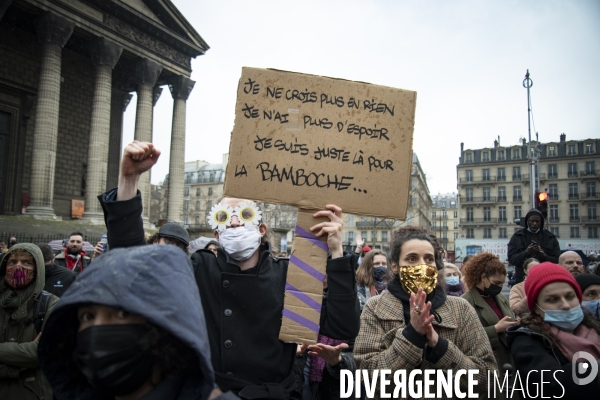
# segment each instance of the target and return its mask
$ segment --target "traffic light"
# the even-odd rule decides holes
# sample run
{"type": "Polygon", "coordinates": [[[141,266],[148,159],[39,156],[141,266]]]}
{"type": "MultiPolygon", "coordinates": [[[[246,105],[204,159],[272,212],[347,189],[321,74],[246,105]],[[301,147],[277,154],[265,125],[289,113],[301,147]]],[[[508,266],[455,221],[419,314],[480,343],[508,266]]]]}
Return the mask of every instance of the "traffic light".
{"type": "Polygon", "coordinates": [[[535,194],[535,208],[542,213],[544,219],[547,219],[548,205],[548,193],[544,191],[536,191],[535,194]]]}

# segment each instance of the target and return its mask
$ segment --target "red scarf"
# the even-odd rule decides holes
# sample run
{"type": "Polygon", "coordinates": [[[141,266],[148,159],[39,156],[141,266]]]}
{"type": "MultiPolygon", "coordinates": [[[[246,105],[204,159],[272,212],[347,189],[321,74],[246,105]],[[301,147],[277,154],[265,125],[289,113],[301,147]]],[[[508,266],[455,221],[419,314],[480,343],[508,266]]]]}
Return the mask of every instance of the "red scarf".
{"type": "Polygon", "coordinates": [[[561,330],[554,326],[550,326],[550,333],[554,336],[557,346],[563,355],[569,360],[571,360],[574,354],[579,351],[584,351],[591,354],[596,359],[600,359],[600,337],[596,331],[582,324],[580,324],[572,334],[561,330]]]}
{"type": "Polygon", "coordinates": [[[70,270],[74,270],[78,263],[81,267],[81,273],[83,270],[83,264],[81,260],[86,254],[86,252],[82,250],[79,254],[79,255],[75,257],[68,252],[68,249],[64,249],[64,251],[66,262],[66,267],[70,270]]]}

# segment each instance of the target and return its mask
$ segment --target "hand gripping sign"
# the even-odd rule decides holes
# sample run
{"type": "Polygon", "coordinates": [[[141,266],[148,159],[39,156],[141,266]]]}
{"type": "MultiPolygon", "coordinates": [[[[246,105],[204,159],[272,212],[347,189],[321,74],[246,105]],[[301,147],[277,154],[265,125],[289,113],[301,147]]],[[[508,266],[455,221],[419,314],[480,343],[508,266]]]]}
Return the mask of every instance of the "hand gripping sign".
{"type": "Polygon", "coordinates": [[[416,92],[358,82],[275,70],[243,68],[237,94],[235,125],[232,134],[224,192],[226,196],[244,198],[271,203],[292,205],[299,208],[295,237],[288,273],[281,340],[295,342],[314,343],[318,335],[322,293],[322,282],[325,272],[327,249],[326,242],[313,236],[307,228],[317,223],[312,217],[313,212],[333,202],[348,213],[404,220],[407,212],[412,161],[412,145],[416,100],[416,92]]]}

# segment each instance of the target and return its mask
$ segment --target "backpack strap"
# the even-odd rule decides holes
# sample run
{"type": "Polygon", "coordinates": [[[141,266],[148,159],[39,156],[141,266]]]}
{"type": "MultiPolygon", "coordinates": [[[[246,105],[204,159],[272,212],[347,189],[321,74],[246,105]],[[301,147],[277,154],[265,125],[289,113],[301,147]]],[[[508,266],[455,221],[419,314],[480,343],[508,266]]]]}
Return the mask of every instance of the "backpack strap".
{"type": "Polygon", "coordinates": [[[34,306],[33,315],[29,322],[33,322],[37,333],[41,333],[43,323],[45,318],[50,298],[52,294],[46,291],[42,291],[36,300],[34,306]]]}

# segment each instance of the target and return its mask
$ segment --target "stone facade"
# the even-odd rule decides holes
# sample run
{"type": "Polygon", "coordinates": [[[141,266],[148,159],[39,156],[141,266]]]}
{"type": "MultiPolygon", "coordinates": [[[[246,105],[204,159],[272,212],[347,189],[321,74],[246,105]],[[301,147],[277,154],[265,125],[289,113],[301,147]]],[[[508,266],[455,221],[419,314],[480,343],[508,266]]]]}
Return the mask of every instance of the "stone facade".
{"type": "MultiPolygon", "coordinates": [[[[185,145],[185,113],[186,101],[193,87],[190,59],[206,53],[208,46],[170,1],[102,0],[83,0],[75,2],[43,2],[32,0],[3,1],[0,11],[0,214],[14,215],[21,214],[38,218],[71,218],[71,200],[86,200],[84,218],[93,223],[103,223],[101,210],[95,197],[103,191],[116,185],[122,140],[123,113],[134,91],[150,93],[136,120],[136,136],[151,141],[153,110],[162,86],[179,86],[173,113],[173,135],[178,153],[185,145]]],[[[172,195],[183,193],[183,181],[170,188],[172,195]]],[[[146,203],[150,201],[149,178],[147,187],[142,185],[146,203]]],[[[170,165],[175,172],[181,170],[182,165],[170,165]]]]}
{"type": "MultiPolygon", "coordinates": [[[[460,161],[457,167],[460,213],[460,236],[469,239],[509,239],[520,227],[514,223],[515,218],[524,217],[533,206],[530,197],[530,166],[527,158],[528,146],[524,139],[519,145],[503,147],[496,140],[493,148],[465,150],[462,143],[460,161]]],[[[531,146],[539,152],[539,165],[534,175],[539,179],[539,186],[534,182],[537,188],[548,191],[549,197],[548,217],[544,226],[560,238],[598,239],[600,227],[599,209],[600,199],[600,175],[599,168],[600,139],[592,139],[576,141],[568,141],[565,134],[561,134],[559,141],[546,143],[531,142],[531,146]]]]}

